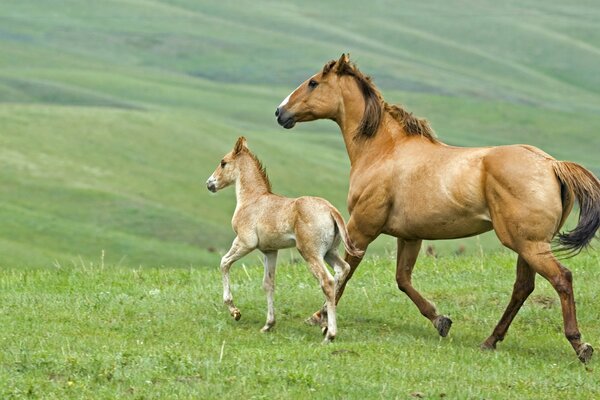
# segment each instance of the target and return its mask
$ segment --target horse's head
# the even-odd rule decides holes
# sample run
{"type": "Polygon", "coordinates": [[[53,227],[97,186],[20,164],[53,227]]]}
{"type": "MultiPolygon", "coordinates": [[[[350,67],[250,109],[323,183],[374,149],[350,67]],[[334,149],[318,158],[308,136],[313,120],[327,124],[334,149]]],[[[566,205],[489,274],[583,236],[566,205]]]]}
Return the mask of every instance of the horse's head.
{"type": "Polygon", "coordinates": [[[244,151],[248,151],[246,138],[242,137],[239,137],[232,151],[231,151],[224,156],[213,173],[208,179],[206,183],[208,190],[214,193],[215,192],[228,186],[235,182],[239,175],[239,167],[238,162],[239,157],[244,151]]]}
{"type": "Polygon", "coordinates": [[[347,54],[343,54],[341,58],[337,61],[332,60],[325,65],[322,70],[305,81],[295,90],[283,100],[276,110],[275,115],[279,124],[285,128],[290,129],[298,122],[310,121],[320,119],[331,119],[335,120],[339,117],[340,110],[343,106],[342,101],[342,88],[339,81],[343,78],[345,69],[350,67],[349,58],[347,54]]]}

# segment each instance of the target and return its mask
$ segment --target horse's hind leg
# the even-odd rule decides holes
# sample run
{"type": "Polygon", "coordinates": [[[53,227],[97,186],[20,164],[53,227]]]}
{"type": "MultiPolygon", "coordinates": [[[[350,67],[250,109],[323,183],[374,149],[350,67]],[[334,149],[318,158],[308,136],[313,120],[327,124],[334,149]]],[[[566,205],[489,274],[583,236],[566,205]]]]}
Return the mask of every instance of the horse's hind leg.
{"type": "Polygon", "coordinates": [[[277,251],[264,253],[264,270],[263,287],[267,295],[267,317],[265,325],[261,330],[261,332],[268,332],[275,324],[274,296],[276,263],[277,259],[277,251]]]}
{"type": "Polygon", "coordinates": [[[429,319],[442,337],[447,336],[453,322],[447,317],[438,314],[434,305],[422,296],[412,285],[411,278],[413,269],[416,262],[421,245],[421,240],[409,241],[398,238],[397,268],[396,271],[396,279],[398,287],[401,291],[407,294],[420,311],[422,315],[429,319]]]}
{"type": "Polygon", "coordinates": [[[577,325],[575,304],[572,283],[572,275],[570,271],[558,262],[556,258],[550,251],[551,249],[549,244],[539,242],[525,247],[520,253],[529,265],[538,273],[550,282],[560,297],[564,326],[564,332],[566,337],[577,354],[580,361],[584,363],[588,362],[592,356],[593,350],[592,346],[586,343],[581,342],[581,335],[577,325]]]}
{"type": "Polygon", "coordinates": [[[535,272],[527,263],[522,256],[519,256],[517,262],[516,277],[510,301],[504,313],[493,332],[481,346],[484,349],[496,349],[496,343],[503,340],[508,329],[514,318],[525,301],[534,289],[535,285],[535,272]]]}

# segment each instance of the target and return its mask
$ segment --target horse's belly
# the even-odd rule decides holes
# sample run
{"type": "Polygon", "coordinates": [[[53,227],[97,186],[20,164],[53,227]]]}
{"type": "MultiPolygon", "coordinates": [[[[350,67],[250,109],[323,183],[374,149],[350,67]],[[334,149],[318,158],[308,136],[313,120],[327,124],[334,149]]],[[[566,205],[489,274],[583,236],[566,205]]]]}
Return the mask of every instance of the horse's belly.
{"type": "Polygon", "coordinates": [[[402,221],[397,220],[393,223],[388,224],[384,229],[384,233],[397,237],[408,239],[425,239],[429,240],[452,239],[474,236],[493,229],[491,221],[487,215],[483,214],[478,216],[473,216],[469,218],[449,217],[439,219],[435,218],[413,221],[408,220],[402,221]]]}

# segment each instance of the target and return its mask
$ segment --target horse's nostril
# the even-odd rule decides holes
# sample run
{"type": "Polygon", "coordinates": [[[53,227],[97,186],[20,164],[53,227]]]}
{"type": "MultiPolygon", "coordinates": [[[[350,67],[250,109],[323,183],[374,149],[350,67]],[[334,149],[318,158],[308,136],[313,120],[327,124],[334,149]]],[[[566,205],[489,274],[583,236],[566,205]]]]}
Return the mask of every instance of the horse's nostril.
{"type": "Polygon", "coordinates": [[[278,117],[280,112],[279,107],[277,107],[275,112],[275,116],[278,117]]]}

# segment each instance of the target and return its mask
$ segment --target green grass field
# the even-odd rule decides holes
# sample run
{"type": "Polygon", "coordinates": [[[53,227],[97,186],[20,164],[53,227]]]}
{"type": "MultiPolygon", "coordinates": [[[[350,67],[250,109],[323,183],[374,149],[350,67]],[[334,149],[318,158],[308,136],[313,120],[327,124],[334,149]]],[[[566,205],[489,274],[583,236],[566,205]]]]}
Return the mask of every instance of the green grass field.
{"type": "MultiPolygon", "coordinates": [[[[47,267],[56,262],[70,264],[97,259],[104,250],[107,263],[126,266],[213,266],[234,237],[229,224],[234,205],[233,190],[210,196],[203,183],[238,135],[244,134],[267,167],[276,191],[287,196],[321,195],[345,212],[349,163],[337,128],[331,121],[300,125],[290,132],[278,127],[272,115],[276,106],[300,82],[318,70],[327,61],[349,51],[362,70],[372,75],[389,101],[402,103],[410,110],[429,119],[443,142],[471,146],[523,143],[537,145],[558,158],[577,161],[600,174],[600,81],[596,67],[600,62],[599,7],[592,1],[569,5],[554,1],[453,3],[440,1],[392,6],[386,3],[311,2],[195,2],[190,0],[81,2],[77,1],[5,1],[0,4],[0,258],[1,266],[47,267]]],[[[463,244],[470,254],[499,247],[493,234],[474,239],[434,244],[441,254],[451,254],[463,244]]],[[[370,254],[384,255],[393,249],[393,241],[382,238],[372,246],[370,254]]]]}
{"type": "MultiPolygon", "coordinates": [[[[562,321],[558,297],[547,282],[538,278],[537,287],[516,318],[508,334],[495,352],[480,351],[478,345],[488,336],[507,304],[513,282],[515,257],[504,252],[489,256],[423,258],[413,277],[417,287],[455,321],[449,336],[442,339],[406,296],[395,287],[393,264],[387,260],[371,260],[359,268],[338,308],[338,337],[331,345],[321,345],[320,329],[303,324],[303,320],[322,304],[322,292],[305,266],[282,262],[278,270],[275,301],[277,324],[272,333],[260,334],[267,308],[261,284],[263,271],[255,255],[251,263],[232,268],[232,290],[243,319],[235,322],[221,302],[221,286],[218,268],[132,268],[104,265],[100,259],[93,263],[32,270],[13,268],[3,271],[0,283],[0,398],[172,399],[252,398],[437,399],[591,399],[600,397],[597,358],[586,366],[580,364],[562,332],[562,321]]],[[[580,327],[585,340],[600,348],[600,324],[597,311],[597,277],[598,255],[589,253],[567,262],[573,272],[580,327]]]]}

